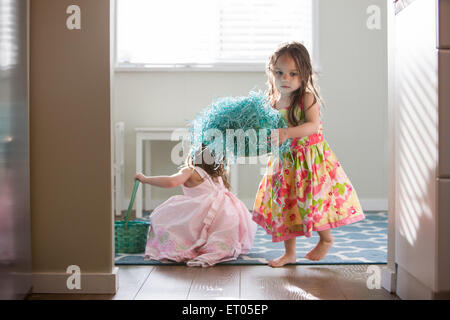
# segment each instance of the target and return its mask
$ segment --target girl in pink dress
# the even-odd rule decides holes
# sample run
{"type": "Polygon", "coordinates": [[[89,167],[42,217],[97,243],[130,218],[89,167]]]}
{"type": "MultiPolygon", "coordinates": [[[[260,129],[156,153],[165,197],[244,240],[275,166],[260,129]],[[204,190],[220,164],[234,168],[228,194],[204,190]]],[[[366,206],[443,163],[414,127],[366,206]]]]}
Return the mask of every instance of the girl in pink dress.
{"type": "Polygon", "coordinates": [[[257,227],[244,203],[231,193],[223,165],[209,164],[204,161],[198,164],[192,165],[192,157],[188,156],[185,166],[177,173],[171,176],[160,176],[148,177],[138,172],[134,177],[142,182],[161,187],[172,188],[181,185],[184,194],[173,196],[159,206],[151,213],[150,218],[151,223],[145,251],[145,260],[153,259],[163,261],[171,260],[178,262],[186,262],[187,266],[197,266],[208,267],[224,261],[235,260],[241,254],[248,253],[252,246],[257,227]]]}

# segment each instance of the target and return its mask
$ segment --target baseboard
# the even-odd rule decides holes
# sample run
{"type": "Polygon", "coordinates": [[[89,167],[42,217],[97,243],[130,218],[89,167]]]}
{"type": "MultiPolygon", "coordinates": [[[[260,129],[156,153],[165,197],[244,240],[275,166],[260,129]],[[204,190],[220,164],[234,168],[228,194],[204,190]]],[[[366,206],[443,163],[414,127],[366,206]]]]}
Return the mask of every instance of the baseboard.
{"type": "Polygon", "coordinates": [[[396,291],[396,282],[397,284],[396,278],[397,274],[396,274],[395,270],[391,270],[391,269],[387,267],[383,267],[382,270],[381,286],[386,290],[391,293],[395,293],[396,291]]]}
{"type": "Polygon", "coordinates": [[[450,300],[450,291],[440,291],[436,292],[431,289],[425,285],[416,278],[406,270],[398,266],[397,271],[397,284],[396,293],[401,299],[406,300],[450,300]]]}
{"type": "Polygon", "coordinates": [[[432,300],[450,300],[450,291],[446,291],[444,292],[433,292],[432,300]]]}
{"type": "Polygon", "coordinates": [[[118,272],[119,268],[115,267],[112,273],[85,273],[81,272],[80,277],[80,289],[75,288],[70,290],[67,285],[67,281],[71,274],[67,273],[32,273],[32,279],[33,293],[60,293],[83,294],[116,294],[118,287],[118,272]]]}
{"type": "Polygon", "coordinates": [[[406,300],[432,300],[434,295],[433,291],[421,282],[407,271],[400,266],[397,266],[397,284],[396,293],[401,299],[406,300]]]}
{"type": "MultiPolygon", "coordinates": [[[[360,201],[363,211],[388,211],[388,200],[386,199],[360,199],[360,201]]],[[[145,207],[145,210],[152,210],[168,199],[155,199],[151,201],[151,203],[150,208],[145,207]]],[[[254,204],[255,199],[253,198],[241,198],[241,199],[249,210],[251,210],[254,204]]],[[[127,204],[129,201],[128,199],[127,204]]]]}

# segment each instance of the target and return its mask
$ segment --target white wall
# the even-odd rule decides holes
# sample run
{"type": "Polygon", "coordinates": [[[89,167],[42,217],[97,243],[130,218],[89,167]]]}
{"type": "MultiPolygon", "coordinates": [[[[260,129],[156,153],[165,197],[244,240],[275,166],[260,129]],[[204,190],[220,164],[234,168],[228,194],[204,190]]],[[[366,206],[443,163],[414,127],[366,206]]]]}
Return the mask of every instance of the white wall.
{"type": "MultiPolygon", "coordinates": [[[[326,106],[322,111],[324,135],[352,182],[365,208],[387,208],[387,63],[386,6],[384,0],[320,0],[319,11],[319,42],[321,74],[319,84],[326,106]],[[375,4],[381,8],[381,30],[370,30],[366,27],[367,7],[375,4]]],[[[218,97],[244,95],[253,88],[265,89],[266,78],[264,72],[162,72],[142,73],[116,72],[115,77],[115,97],[113,114],[115,121],[125,121],[125,149],[125,199],[130,198],[135,170],[135,127],[185,126],[196,114],[218,97]]],[[[239,197],[251,205],[261,177],[259,165],[240,165],[239,197]]],[[[173,174],[177,166],[168,162],[171,148],[176,143],[164,142],[152,142],[152,175],[173,174]]],[[[182,192],[180,187],[173,189],[152,188],[152,197],[161,201],[182,192]]]]}
{"type": "Polygon", "coordinates": [[[370,207],[368,200],[385,199],[384,205],[387,209],[387,174],[388,170],[387,143],[387,38],[386,1],[382,0],[371,1],[367,0],[320,0],[319,44],[322,76],[319,80],[326,106],[323,112],[323,122],[325,137],[336,154],[363,202],[363,207],[370,207]],[[381,10],[381,30],[369,30],[366,26],[368,15],[366,11],[369,5],[378,5],[381,10]]]}

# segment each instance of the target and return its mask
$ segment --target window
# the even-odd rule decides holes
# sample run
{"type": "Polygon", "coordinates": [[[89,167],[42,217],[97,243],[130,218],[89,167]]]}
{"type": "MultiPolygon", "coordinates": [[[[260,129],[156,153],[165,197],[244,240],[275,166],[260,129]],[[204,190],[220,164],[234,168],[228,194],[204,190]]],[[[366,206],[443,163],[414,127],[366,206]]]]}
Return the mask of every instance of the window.
{"type": "Polygon", "coordinates": [[[236,71],[252,69],[256,71],[263,71],[268,57],[281,42],[295,40],[303,43],[308,49],[314,60],[315,51],[313,45],[313,0],[248,0],[244,1],[228,0],[170,0],[160,1],[138,0],[117,0],[117,59],[116,64],[117,68],[216,70],[220,69],[236,71]]]}

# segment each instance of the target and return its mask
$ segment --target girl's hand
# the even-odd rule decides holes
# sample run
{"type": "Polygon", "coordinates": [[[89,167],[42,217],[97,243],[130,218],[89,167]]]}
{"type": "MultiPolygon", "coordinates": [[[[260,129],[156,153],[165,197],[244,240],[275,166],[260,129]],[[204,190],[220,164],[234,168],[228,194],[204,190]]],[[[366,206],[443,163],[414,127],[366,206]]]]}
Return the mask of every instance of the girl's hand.
{"type": "Polygon", "coordinates": [[[271,145],[276,145],[276,137],[278,133],[278,146],[282,145],[288,138],[287,132],[287,128],[280,128],[282,129],[277,129],[272,131],[271,136],[271,145]]]}
{"type": "Polygon", "coordinates": [[[146,176],[141,173],[136,173],[135,177],[134,175],[134,180],[138,180],[143,183],[145,182],[146,176]]]}

